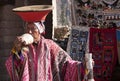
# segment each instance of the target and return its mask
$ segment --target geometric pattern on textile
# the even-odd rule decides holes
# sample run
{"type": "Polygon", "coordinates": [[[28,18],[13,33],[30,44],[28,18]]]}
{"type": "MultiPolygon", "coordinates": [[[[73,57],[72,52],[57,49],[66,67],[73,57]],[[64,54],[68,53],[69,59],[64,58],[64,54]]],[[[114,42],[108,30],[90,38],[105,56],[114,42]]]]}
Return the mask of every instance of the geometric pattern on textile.
{"type": "Polygon", "coordinates": [[[12,64],[12,57],[11,55],[5,63],[5,65],[9,75],[10,75],[11,81],[12,81],[12,75],[11,77],[12,73],[12,70],[10,69],[13,69],[12,64]]]}
{"type": "Polygon", "coordinates": [[[94,28],[90,28],[89,46],[89,49],[90,53],[94,54],[92,55],[95,62],[94,69],[93,68],[94,72],[94,75],[95,81],[111,81],[112,73],[116,64],[117,58],[117,50],[116,35],[116,29],[113,28],[109,29],[102,29],[94,28]]]}
{"type": "Polygon", "coordinates": [[[89,33],[89,28],[87,27],[72,27],[71,32],[69,38],[67,49],[68,54],[70,54],[71,58],[75,60],[82,61],[83,61],[83,59],[85,55],[87,48],[88,50],[87,46],[89,33]]]}

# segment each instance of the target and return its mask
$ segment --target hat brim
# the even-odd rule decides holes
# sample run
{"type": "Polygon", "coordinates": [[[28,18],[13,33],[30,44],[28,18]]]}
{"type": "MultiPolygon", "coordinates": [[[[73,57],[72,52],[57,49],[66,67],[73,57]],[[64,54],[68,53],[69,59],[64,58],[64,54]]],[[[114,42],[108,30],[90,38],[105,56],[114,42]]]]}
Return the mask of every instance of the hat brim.
{"type": "Polygon", "coordinates": [[[21,17],[24,21],[29,22],[34,22],[44,20],[46,19],[46,17],[51,10],[52,12],[53,7],[50,5],[33,5],[31,6],[26,6],[15,8],[13,9],[13,13],[14,12],[21,17]]]}

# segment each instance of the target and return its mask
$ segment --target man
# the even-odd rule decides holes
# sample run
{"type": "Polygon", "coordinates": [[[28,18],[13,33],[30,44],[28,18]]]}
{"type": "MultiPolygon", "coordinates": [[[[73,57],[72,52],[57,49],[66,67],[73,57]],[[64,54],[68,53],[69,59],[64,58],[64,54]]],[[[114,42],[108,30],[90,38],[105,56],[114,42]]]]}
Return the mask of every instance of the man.
{"type": "MultiPolygon", "coordinates": [[[[54,42],[53,41],[49,39],[46,39],[40,34],[44,33],[44,28],[43,19],[40,19],[39,22],[34,21],[36,20],[30,20],[30,22],[28,18],[28,20],[23,18],[27,23],[26,24],[26,33],[31,34],[34,40],[33,43],[29,44],[28,45],[23,42],[26,42],[22,40],[22,36],[17,37],[14,43],[14,47],[11,52],[11,54],[7,61],[6,62],[6,66],[10,76],[11,80],[12,81],[79,81],[83,80],[84,76],[84,67],[83,63],[75,61],[73,61],[69,55],[60,47],[54,42]],[[28,49],[23,49],[25,47],[28,49]]],[[[43,11],[46,10],[48,9],[43,9],[43,11]]],[[[34,7],[33,5],[32,9],[34,7]]],[[[28,7],[30,7],[29,5],[28,7]]]]}

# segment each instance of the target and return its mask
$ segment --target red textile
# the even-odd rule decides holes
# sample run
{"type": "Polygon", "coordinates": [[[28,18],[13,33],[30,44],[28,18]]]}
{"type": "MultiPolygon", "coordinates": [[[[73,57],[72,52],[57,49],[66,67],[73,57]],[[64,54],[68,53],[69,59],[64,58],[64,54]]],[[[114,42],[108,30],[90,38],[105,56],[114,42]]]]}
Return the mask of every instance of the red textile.
{"type": "Polygon", "coordinates": [[[7,60],[5,65],[6,65],[7,70],[10,76],[11,80],[13,79],[12,76],[12,56],[10,56],[7,60]]]}
{"type": "Polygon", "coordinates": [[[37,47],[32,45],[29,46],[29,50],[30,50],[28,54],[23,58],[26,59],[24,63],[20,63],[23,61],[21,59],[21,61],[11,57],[15,57],[13,55],[13,53],[11,56],[6,62],[6,66],[9,73],[11,77],[11,81],[65,81],[70,81],[68,80],[70,76],[67,76],[67,73],[70,72],[72,80],[73,81],[80,81],[76,78],[80,78],[78,76],[78,74],[80,75],[82,72],[81,65],[79,68],[81,73],[79,74],[79,72],[77,73],[78,69],[79,70],[77,64],[78,66],[78,62],[73,61],[67,53],[55,43],[52,40],[44,39],[44,37],[42,37],[40,42],[39,43],[37,47]],[[66,63],[67,63],[67,67],[64,69],[66,70],[65,74],[62,74],[63,70],[63,68],[66,63]],[[74,74],[76,75],[72,76],[72,72],[76,73],[74,74]],[[20,70],[22,66],[23,66],[24,69],[22,70],[20,70]],[[21,72],[22,73],[20,77],[19,72],[21,72]],[[66,76],[61,76],[64,75],[66,76]],[[18,64],[15,64],[16,63],[18,64]]]}
{"type": "Polygon", "coordinates": [[[25,55],[27,56],[23,58],[27,60],[26,61],[25,64],[20,64],[22,61],[21,59],[20,63],[19,60],[15,59],[13,55],[15,54],[13,54],[11,55],[11,59],[10,57],[6,62],[6,66],[9,73],[11,77],[11,81],[52,81],[52,76],[51,65],[50,52],[46,43],[47,39],[46,41],[43,37],[39,44],[37,48],[35,47],[32,46],[34,45],[30,45],[29,48],[30,49],[29,54],[25,55]],[[20,71],[22,70],[17,69],[22,66],[25,65],[24,68],[23,72],[22,72],[22,76],[19,75],[19,71],[20,71]],[[18,61],[19,63],[19,65],[14,64],[17,63],[18,61]],[[11,61],[12,60],[14,61],[11,61]]]}
{"type": "Polygon", "coordinates": [[[82,81],[83,79],[83,75],[85,74],[83,68],[82,63],[80,63],[76,61],[71,60],[73,61],[68,61],[67,65],[66,72],[65,76],[64,81],[82,81]]]}
{"type": "Polygon", "coordinates": [[[93,58],[95,62],[94,71],[94,73],[95,81],[111,81],[112,72],[115,66],[117,59],[117,48],[116,44],[117,46],[116,37],[116,29],[113,28],[109,29],[104,29],[90,28],[90,32],[89,47],[90,51],[93,55],[93,58]]]}

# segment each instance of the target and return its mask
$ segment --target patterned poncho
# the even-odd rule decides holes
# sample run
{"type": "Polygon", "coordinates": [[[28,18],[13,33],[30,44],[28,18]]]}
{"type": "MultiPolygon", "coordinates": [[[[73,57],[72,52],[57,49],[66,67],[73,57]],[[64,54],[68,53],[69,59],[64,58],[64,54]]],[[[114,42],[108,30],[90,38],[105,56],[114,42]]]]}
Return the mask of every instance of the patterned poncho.
{"type": "Polygon", "coordinates": [[[73,61],[69,55],[58,45],[56,43],[49,39],[44,39],[46,38],[42,37],[39,43],[40,44],[34,45],[35,44],[29,45],[29,50],[28,54],[23,56],[21,53],[19,53],[20,59],[17,58],[16,55],[11,53],[9,58],[7,59],[6,64],[7,69],[11,79],[11,81],[82,81],[84,75],[84,71],[83,64],[79,62],[75,61],[73,61]]]}

